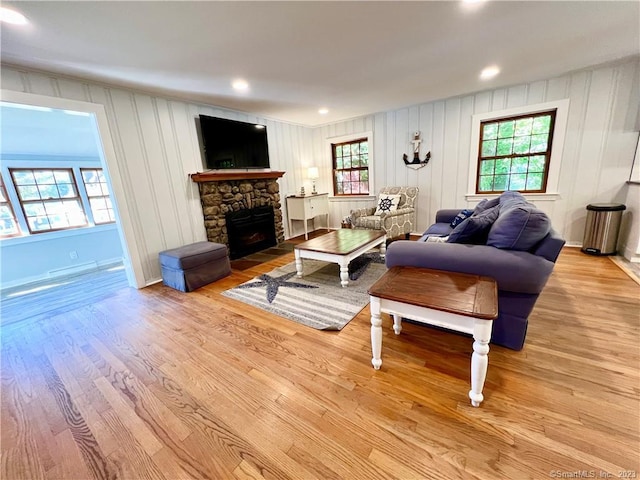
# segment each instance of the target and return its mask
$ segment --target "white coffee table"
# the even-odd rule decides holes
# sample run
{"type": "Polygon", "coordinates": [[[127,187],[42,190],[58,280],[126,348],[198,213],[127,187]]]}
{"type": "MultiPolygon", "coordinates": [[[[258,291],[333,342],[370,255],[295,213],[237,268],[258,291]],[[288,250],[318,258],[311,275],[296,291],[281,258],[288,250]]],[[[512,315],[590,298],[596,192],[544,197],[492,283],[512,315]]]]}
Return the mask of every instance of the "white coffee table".
{"type": "Polygon", "coordinates": [[[340,267],[340,278],[342,287],[346,287],[348,283],[348,266],[351,261],[372,248],[379,246],[381,255],[384,259],[386,252],[386,235],[383,231],[348,229],[340,229],[294,246],[295,260],[297,277],[303,277],[303,258],[325,261],[332,263],[337,263],[340,267]]]}

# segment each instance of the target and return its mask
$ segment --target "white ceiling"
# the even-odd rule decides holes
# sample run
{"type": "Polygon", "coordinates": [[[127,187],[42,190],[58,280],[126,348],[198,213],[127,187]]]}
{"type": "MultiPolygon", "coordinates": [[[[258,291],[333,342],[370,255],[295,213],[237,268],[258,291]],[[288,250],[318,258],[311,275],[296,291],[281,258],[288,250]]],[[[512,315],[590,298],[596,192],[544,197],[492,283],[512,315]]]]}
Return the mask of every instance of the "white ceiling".
{"type": "Polygon", "coordinates": [[[270,2],[216,1],[94,2],[18,1],[2,3],[24,13],[32,23],[26,27],[2,26],[1,51],[3,62],[95,80],[311,126],[487,89],[542,79],[640,53],[640,1],[628,1],[511,2],[497,1],[467,5],[457,1],[427,2],[326,1],[270,2]],[[491,81],[478,80],[479,71],[491,64],[498,64],[503,72],[491,81]],[[238,95],[229,84],[238,76],[250,82],[250,91],[238,95]],[[319,106],[331,109],[328,115],[318,115],[319,106]]]}

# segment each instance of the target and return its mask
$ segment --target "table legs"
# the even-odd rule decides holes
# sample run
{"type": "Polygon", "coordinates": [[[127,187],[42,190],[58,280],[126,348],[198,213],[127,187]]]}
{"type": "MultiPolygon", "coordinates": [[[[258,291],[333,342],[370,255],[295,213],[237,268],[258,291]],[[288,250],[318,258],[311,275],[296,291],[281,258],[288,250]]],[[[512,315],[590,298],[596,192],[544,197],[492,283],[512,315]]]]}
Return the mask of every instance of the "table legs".
{"type": "Polygon", "coordinates": [[[347,287],[349,278],[348,266],[350,262],[345,260],[343,260],[339,262],[340,268],[340,274],[341,284],[343,288],[347,287]]]}
{"type": "MultiPolygon", "coordinates": [[[[484,398],[482,393],[486,377],[488,366],[488,360],[489,344],[491,337],[493,320],[479,320],[474,320],[473,335],[474,340],[473,347],[473,352],[471,360],[471,389],[468,394],[473,406],[478,407],[484,398]]],[[[381,366],[382,330],[381,307],[380,299],[377,297],[370,296],[371,329],[372,364],[375,370],[379,370],[381,366]]],[[[395,334],[400,334],[402,329],[401,321],[403,316],[399,314],[393,314],[393,327],[395,334]]]]}
{"type": "Polygon", "coordinates": [[[302,278],[303,274],[303,265],[301,256],[299,250],[294,250],[295,256],[295,261],[296,273],[298,278],[302,278]]]}
{"type": "Polygon", "coordinates": [[[371,326],[371,337],[372,353],[373,357],[371,361],[374,369],[379,370],[382,363],[381,357],[382,337],[380,302],[379,298],[370,296],[371,326]]]}
{"type": "Polygon", "coordinates": [[[395,334],[398,335],[402,332],[402,327],[401,323],[402,319],[401,315],[395,314],[394,313],[393,318],[394,323],[393,327],[395,334]]]}
{"type": "Polygon", "coordinates": [[[473,335],[474,339],[473,348],[473,352],[471,360],[471,389],[468,394],[474,407],[478,407],[484,398],[482,392],[486,377],[488,366],[488,361],[489,343],[491,336],[493,320],[476,320],[474,323],[474,330],[473,335]]]}

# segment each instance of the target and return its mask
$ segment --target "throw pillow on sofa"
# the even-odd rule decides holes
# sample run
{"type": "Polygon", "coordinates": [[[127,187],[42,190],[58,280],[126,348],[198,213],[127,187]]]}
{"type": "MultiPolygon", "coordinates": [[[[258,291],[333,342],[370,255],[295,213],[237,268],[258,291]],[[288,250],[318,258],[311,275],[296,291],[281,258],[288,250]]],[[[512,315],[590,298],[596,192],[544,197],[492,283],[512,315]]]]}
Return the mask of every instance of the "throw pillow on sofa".
{"type": "Polygon", "coordinates": [[[447,240],[448,243],[481,244],[485,244],[487,239],[488,234],[491,227],[498,217],[499,213],[499,204],[493,207],[485,210],[478,214],[474,214],[462,222],[452,231],[447,240]]]}
{"type": "Polygon", "coordinates": [[[546,214],[531,204],[520,204],[509,208],[502,208],[499,217],[495,222],[488,233],[487,244],[498,248],[525,251],[529,251],[549,233],[551,229],[551,224],[550,220],[546,214]]]}
{"type": "Polygon", "coordinates": [[[471,216],[474,212],[473,210],[465,209],[464,209],[459,213],[457,214],[451,222],[450,225],[453,229],[454,228],[461,223],[466,219],[471,216]]]}
{"type": "Polygon", "coordinates": [[[377,208],[374,215],[380,215],[383,213],[388,213],[397,210],[401,195],[380,194],[378,201],[377,208]]]}
{"type": "Polygon", "coordinates": [[[484,199],[479,202],[476,206],[474,210],[474,214],[479,214],[483,212],[485,210],[487,210],[494,207],[500,203],[500,197],[497,197],[490,200],[488,199],[484,199]]]}

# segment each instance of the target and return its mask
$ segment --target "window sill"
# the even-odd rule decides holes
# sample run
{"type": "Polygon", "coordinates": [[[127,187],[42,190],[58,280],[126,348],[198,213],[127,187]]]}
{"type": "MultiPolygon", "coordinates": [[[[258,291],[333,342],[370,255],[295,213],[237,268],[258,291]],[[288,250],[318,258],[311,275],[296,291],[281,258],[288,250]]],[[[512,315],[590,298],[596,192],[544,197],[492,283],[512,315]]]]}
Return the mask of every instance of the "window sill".
{"type": "MultiPolygon", "coordinates": [[[[555,201],[560,199],[561,197],[559,193],[527,193],[522,195],[528,200],[535,201],[555,201]]],[[[499,196],[499,194],[466,194],[465,199],[472,202],[476,201],[480,201],[486,198],[494,198],[499,196]]]]}
{"type": "Polygon", "coordinates": [[[375,201],[378,197],[374,195],[352,195],[350,196],[329,196],[329,201],[334,202],[343,202],[364,201],[371,201],[371,200],[375,201]]]}

